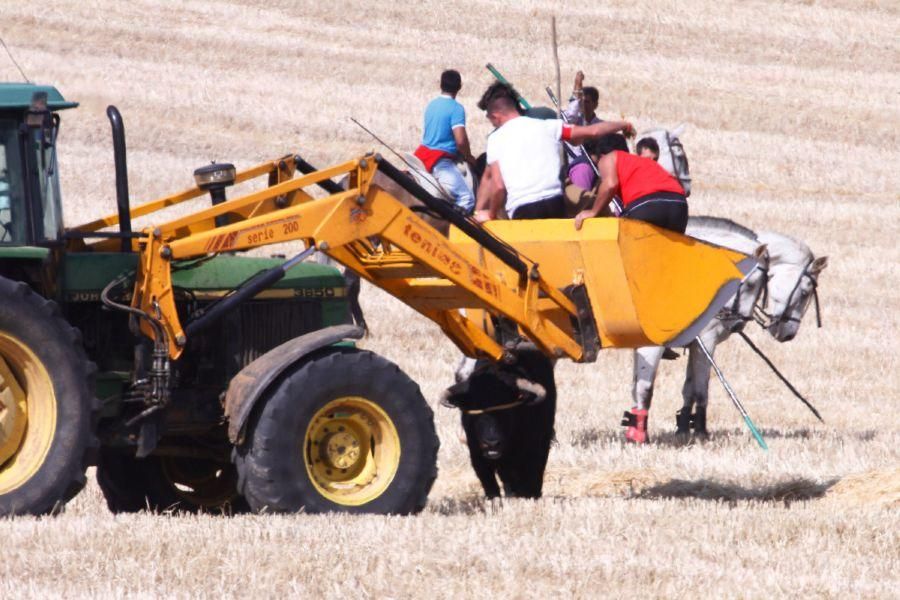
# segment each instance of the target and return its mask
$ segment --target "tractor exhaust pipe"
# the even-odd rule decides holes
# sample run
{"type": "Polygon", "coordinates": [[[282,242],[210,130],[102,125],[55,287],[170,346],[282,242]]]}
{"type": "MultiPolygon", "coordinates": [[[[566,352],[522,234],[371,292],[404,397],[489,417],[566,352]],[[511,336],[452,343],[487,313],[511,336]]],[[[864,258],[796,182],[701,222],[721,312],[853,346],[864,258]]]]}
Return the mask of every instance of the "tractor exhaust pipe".
{"type": "MultiPolygon", "coordinates": [[[[115,166],[116,190],[119,224],[120,233],[127,234],[132,233],[126,155],[126,148],[124,126],[121,114],[115,106],[109,105],[106,112],[111,124],[115,166]]],[[[132,252],[132,241],[130,236],[124,236],[121,241],[121,252],[132,252]]]]}

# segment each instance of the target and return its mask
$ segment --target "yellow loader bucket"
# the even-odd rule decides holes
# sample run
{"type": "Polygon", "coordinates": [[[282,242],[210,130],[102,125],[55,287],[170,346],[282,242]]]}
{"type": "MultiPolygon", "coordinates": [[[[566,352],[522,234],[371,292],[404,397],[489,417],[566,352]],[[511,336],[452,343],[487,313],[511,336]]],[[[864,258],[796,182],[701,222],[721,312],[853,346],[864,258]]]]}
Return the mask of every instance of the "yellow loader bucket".
{"type": "MultiPolygon", "coordinates": [[[[575,231],[572,219],[492,221],[486,227],[522,254],[539,265],[540,275],[557,289],[585,283],[602,348],[628,348],[662,345],[679,346],[691,341],[736,292],[741,281],[756,265],[755,259],[737,251],[719,247],[635,220],[611,218],[585,220],[582,230],[575,231]]],[[[460,251],[486,268],[509,280],[513,272],[459,231],[452,228],[450,238],[460,251]]]]}

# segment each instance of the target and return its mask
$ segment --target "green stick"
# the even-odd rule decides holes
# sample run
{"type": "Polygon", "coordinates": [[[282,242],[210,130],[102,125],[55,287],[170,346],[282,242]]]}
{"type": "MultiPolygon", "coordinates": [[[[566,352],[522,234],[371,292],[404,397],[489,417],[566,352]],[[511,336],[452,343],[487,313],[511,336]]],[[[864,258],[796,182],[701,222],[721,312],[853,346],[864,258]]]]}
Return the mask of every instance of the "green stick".
{"type": "Polygon", "coordinates": [[[734,404],[739,411],[748,427],[759,445],[763,450],[768,451],[768,447],[761,434],[755,426],[746,410],[729,385],[703,342],[699,336],[695,338],[700,348],[712,366],[714,370],[734,404]]]}
{"type": "MultiPolygon", "coordinates": [[[[499,82],[511,85],[495,67],[491,63],[487,63],[486,67],[491,73],[499,82]]],[[[522,107],[526,110],[532,108],[530,104],[517,92],[517,97],[518,101],[522,107]]]]}

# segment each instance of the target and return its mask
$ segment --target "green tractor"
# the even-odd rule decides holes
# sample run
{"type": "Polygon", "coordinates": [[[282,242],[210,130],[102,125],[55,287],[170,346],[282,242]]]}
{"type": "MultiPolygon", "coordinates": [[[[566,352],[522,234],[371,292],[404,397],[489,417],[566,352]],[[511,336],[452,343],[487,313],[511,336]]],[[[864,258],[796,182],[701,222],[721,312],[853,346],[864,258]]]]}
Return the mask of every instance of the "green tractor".
{"type": "MultiPolygon", "coordinates": [[[[126,168],[124,128],[117,109],[109,107],[116,167],[118,230],[87,234],[64,227],[57,163],[59,111],[76,107],[51,86],[0,83],[0,516],[54,513],[85,487],[87,467],[97,465],[97,479],[111,511],[168,510],[221,512],[272,511],[412,513],[422,509],[436,474],[437,439],[431,411],[416,384],[392,363],[353,344],[363,333],[349,318],[346,282],[338,270],[324,265],[221,253],[174,265],[172,277],[182,322],[199,323],[181,355],[160,377],[160,362],[128,307],[138,254],[134,252],[126,168]],[[268,278],[270,286],[252,294],[238,294],[248,280],[280,268],[280,277],[268,278]],[[83,238],[105,236],[117,245],[99,252],[83,238]],[[165,382],[167,405],[153,403],[160,380],[165,382]]],[[[224,199],[219,189],[211,191],[214,203],[224,199]]]]}

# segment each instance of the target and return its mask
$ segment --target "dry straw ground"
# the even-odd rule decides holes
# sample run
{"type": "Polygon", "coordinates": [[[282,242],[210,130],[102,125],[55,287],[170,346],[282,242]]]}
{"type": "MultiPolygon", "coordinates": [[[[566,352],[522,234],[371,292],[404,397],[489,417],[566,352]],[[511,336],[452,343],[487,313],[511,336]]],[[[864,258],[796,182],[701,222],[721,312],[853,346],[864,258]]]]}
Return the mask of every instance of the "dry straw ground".
{"type": "MultiPolygon", "coordinates": [[[[831,261],[821,280],[824,329],[806,323],[796,341],[780,346],[757,330],[750,333],[821,410],[828,424],[822,426],[737,342],[722,350],[721,363],[771,443],[768,455],[756,448],[715,381],[711,406],[711,443],[679,448],[669,435],[680,399],[682,361],[664,365],[650,424],[658,440],[645,448],[624,446],[617,422],[629,399],[630,356],[610,351],[593,366],[560,365],[558,441],[550,456],[545,500],[484,505],[457,436],[456,415],[435,406],[441,440],[440,474],[425,513],[415,518],[110,516],[93,483],[61,517],[0,522],[0,597],[147,596],[447,597],[628,596],[825,596],[896,597],[900,588],[900,420],[897,416],[900,194],[900,5],[894,0],[556,2],[477,0],[401,3],[270,1],[252,6],[236,1],[93,0],[1,3],[2,34],[32,79],[54,83],[82,108],[64,115],[61,163],[69,224],[97,216],[114,206],[113,168],[104,107],[115,102],[126,116],[132,193],[141,200],[189,186],[192,169],[213,158],[245,166],[294,150],[323,166],[377,147],[346,119],[355,116],[402,149],[416,145],[422,105],[435,93],[436,74],[447,65],[461,69],[474,149],[481,151],[489,127],[474,105],[489,79],[482,64],[493,61],[535,101],[553,76],[548,17],[558,15],[565,83],[579,67],[601,91],[601,113],[624,114],[639,125],[689,123],[685,140],[696,179],[692,210],[795,235],[831,261]]],[[[408,370],[434,404],[457,356],[434,326],[375,289],[363,290],[373,334],[365,343],[408,370]]],[[[13,65],[0,58],[3,78],[17,78],[13,65]]]]}

